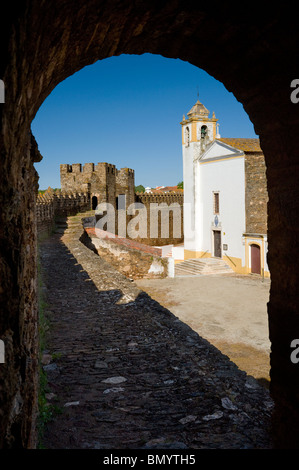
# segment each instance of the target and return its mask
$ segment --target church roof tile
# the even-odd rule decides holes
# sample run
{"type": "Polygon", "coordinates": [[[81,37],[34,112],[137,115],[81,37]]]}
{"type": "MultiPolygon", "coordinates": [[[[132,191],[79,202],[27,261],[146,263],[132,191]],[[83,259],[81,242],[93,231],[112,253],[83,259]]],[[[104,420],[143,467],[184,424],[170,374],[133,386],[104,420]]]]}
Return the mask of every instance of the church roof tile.
{"type": "Polygon", "coordinates": [[[260,141],[259,139],[249,138],[220,138],[216,140],[218,140],[231,146],[239,150],[246,152],[262,152],[262,150],[260,146],[260,141]]]}

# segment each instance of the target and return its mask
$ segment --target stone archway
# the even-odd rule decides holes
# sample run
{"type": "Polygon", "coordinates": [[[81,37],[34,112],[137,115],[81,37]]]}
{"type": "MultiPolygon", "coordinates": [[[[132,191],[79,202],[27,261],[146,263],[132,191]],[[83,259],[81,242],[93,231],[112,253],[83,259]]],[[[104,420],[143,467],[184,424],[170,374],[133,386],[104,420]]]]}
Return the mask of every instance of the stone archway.
{"type": "Polygon", "coordinates": [[[91,202],[92,206],[92,210],[95,210],[98,204],[98,197],[97,195],[93,195],[92,198],[91,202]]]}
{"type": "Polygon", "coordinates": [[[78,0],[75,7],[64,0],[53,2],[26,0],[18,10],[12,7],[1,18],[1,61],[0,75],[5,85],[5,101],[0,110],[1,128],[0,145],[2,168],[0,175],[1,223],[0,253],[1,303],[0,336],[5,339],[6,365],[0,371],[0,400],[4,405],[0,425],[0,446],[34,447],[35,440],[34,427],[36,408],[37,344],[36,255],[36,232],[34,222],[34,188],[37,184],[37,177],[32,163],[41,159],[34,139],[30,133],[30,124],[41,104],[57,84],[86,65],[107,57],[124,53],[139,54],[148,52],[185,60],[205,70],[225,85],[243,105],[260,137],[266,161],[269,200],[268,209],[268,237],[269,245],[268,262],[271,273],[271,292],[268,306],[270,337],[272,343],[271,364],[271,392],[276,403],[275,424],[281,445],[298,446],[299,408],[298,404],[299,386],[298,366],[290,361],[290,344],[299,329],[298,307],[297,238],[295,229],[298,200],[297,178],[298,152],[297,140],[299,121],[298,107],[290,100],[290,85],[298,70],[297,48],[298,36],[295,15],[277,5],[264,12],[260,9],[241,7],[227,10],[225,4],[220,7],[199,6],[187,1],[156,2],[152,1],[134,2],[127,0],[107,2],[99,0],[78,0]]]}

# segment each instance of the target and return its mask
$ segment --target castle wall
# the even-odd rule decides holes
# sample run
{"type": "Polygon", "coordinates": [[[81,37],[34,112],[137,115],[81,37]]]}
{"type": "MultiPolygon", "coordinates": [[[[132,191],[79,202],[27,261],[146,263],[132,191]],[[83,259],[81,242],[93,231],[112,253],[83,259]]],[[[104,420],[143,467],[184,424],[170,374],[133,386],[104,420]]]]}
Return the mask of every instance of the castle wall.
{"type": "Polygon", "coordinates": [[[126,197],[126,208],[135,201],[135,192],[134,187],[135,185],[134,170],[127,168],[122,168],[121,170],[117,170],[116,177],[116,195],[124,194],[126,197]]]}
{"type": "Polygon", "coordinates": [[[55,225],[55,217],[65,217],[71,215],[75,215],[76,213],[86,211],[90,209],[90,197],[89,193],[68,193],[60,191],[55,191],[50,189],[41,195],[38,195],[35,206],[37,226],[37,231],[38,237],[45,235],[50,234],[55,225]]]}
{"type": "Polygon", "coordinates": [[[112,204],[115,208],[116,186],[115,180],[116,176],[116,169],[115,165],[110,164],[106,163],[99,163],[95,166],[95,170],[91,177],[90,182],[91,182],[90,191],[92,195],[96,195],[98,198],[98,203],[105,202],[112,204]]]}
{"type": "Polygon", "coordinates": [[[160,246],[172,244],[178,244],[182,243],[184,239],[183,222],[183,209],[184,197],[183,192],[173,193],[155,194],[136,194],[135,198],[136,202],[142,203],[145,206],[147,215],[147,237],[138,237],[139,242],[153,246],[160,246]]]}
{"type": "MultiPolygon", "coordinates": [[[[141,243],[152,246],[160,246],[172,244],[180,244],[183,240],[183,192],[154,195],[148,194],[138,194],[134,195],[134,202],[138,202],[143,204],[146,212],[146,237],[140,236],[132,238],[127,232],[127,239],[133,239],[141,243]]],[[[39,237],[50,234],[55,225],[55,218],[60,217],[64,217],[81,212],[87,211],[91,209],[91,193],[77,193],[61,191],[55,191],[50,188],[43,194],[38,196],[36,202],[36,208],[37,232],[39,237]]],[[[126,214],[126,228],[130,222],[134,222],[134,217],[139,214],[137,212],[133,215],[126,214]]],[[[116,234],[118,234],[118,227],[117,222],[119,213],[116,209],[115,217],[116,227],[115,225],[116,234]]],[[[110,195],[111,202],[115,194],[114,189],[110,195]]],[[[109,201],[109,192],[108,194],[108,203],[109,201]]]]}
{"type": "MultiPolygon", "coordinates": [[[[115,225],[115,232],[119,233],[118,227],[119,211],[124,209],[121,205],[121,199],[119,196],[124,195],[126,199],[126,209],[137,201],[145,206],[147,215],[147,233],[137,237],[139,242],[154,246],[159,245],[177,244],[183,242],[183,193],[168,193],[156,195],[148,194],[141,194],[135,195],[135,179],[134,170],[127,168],[123,168],[119,170],[114,165],[106,163],[99,163],[95,165],[92,163],[87,163],[83,166],[80,164],[64,164],[60,165],[61,186],[62,191],[73,192],[79,192],[86,191],[90,193],[91,204],[91,208],[95,208],[97,204],[104,202],[111,204],[116,210],[115,225]],[[153,230],[152,224],[153,220],[157,226],[156,230],[153,230]],[[173,205],[172,210],[168,210],[170,205],[173,205]]],[[[134,215],[126,214],[126,227],[134,219],[134,215]]],[[[128,233],[127,238],[131,238],[128,233]]]]}

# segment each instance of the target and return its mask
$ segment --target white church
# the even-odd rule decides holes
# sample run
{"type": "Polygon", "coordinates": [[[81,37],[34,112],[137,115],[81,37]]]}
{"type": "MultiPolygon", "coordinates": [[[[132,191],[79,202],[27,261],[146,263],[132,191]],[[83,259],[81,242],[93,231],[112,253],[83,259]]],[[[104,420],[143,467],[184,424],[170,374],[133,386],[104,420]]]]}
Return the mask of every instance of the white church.
{"type": "Polygon", "coordinates": [[[223,260],[234,272],[242,274],[255,273],[266,277],[270,276],[266,258],[267,250],[267,192],[264,156],[259,144],[259,139],[227,138],[220,138],[218,121],[214,113],[209,119],[209,111],[198,100],[181,122],[182,130],[183,173],[184,185],[184,260],[214,258],[223,260]]]}

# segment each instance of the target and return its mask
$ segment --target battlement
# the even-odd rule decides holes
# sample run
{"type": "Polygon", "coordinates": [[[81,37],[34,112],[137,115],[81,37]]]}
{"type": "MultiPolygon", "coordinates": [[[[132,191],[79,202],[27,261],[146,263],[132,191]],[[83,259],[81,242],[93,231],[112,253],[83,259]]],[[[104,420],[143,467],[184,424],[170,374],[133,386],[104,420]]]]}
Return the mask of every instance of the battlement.
{"type": "Polygon", "coordinates": [[[95,172],[102,172],[106,171],[107,173],[114,174],[116,173],[116,168],[114,164],[110,164],[105,162],[99,162],[95,167],[95,172]]]}
{"type": "MultiPolygon", "coordinates": [[[[94,163],[85,163],[82,167],[82,163],[66,164],[60,164],[60,174],[66,174],[71,173],[75,174],[82,173],[91,173],[105,170],[109,173],[113,173],[112,174],[116,172],[116,168],[114,164],[112,164],[104,162],[99,162],[99,163],[95,165],[94,163]]],[[[131,172],[135,170],[129,170],[131,172]]],[[[128,169],[123,169],[126,170],[128,169]]]]}
{"type": "Polygon", "coordinates": [[[181,206],[183,206],[184,198],[184,194],[181,192],[168,192],[170,193],[158,194],[138,193],[137,192],[135,196],[136,202],[139,202],[145,205],[155,203],[159,204],[163,203],[167,203],[169,205],[174,203],[178,203],[181,206]]]}
{"type": "Polygon", "coordinates": [[[122,168],[119,170],[117,170],[119,174],[120,174],[130,177],[134,177],[135,172],[134,171],[133,169],[127,168],[122,168]]]}
{"type": "Polygon", "coordinates": [[[90,209],[90,194],[87,192],[77,192],[79,193],[60,191],[62,190],[53,190],[51,187],[46,192],[37,196],[36,201],[35,209],[37,224],[37,230],[39,236],[45,233],[50,233],[54,226],[56,217],[60,217],[64,216],[73,215],[79,212],[82,212],[90,209]]]}

